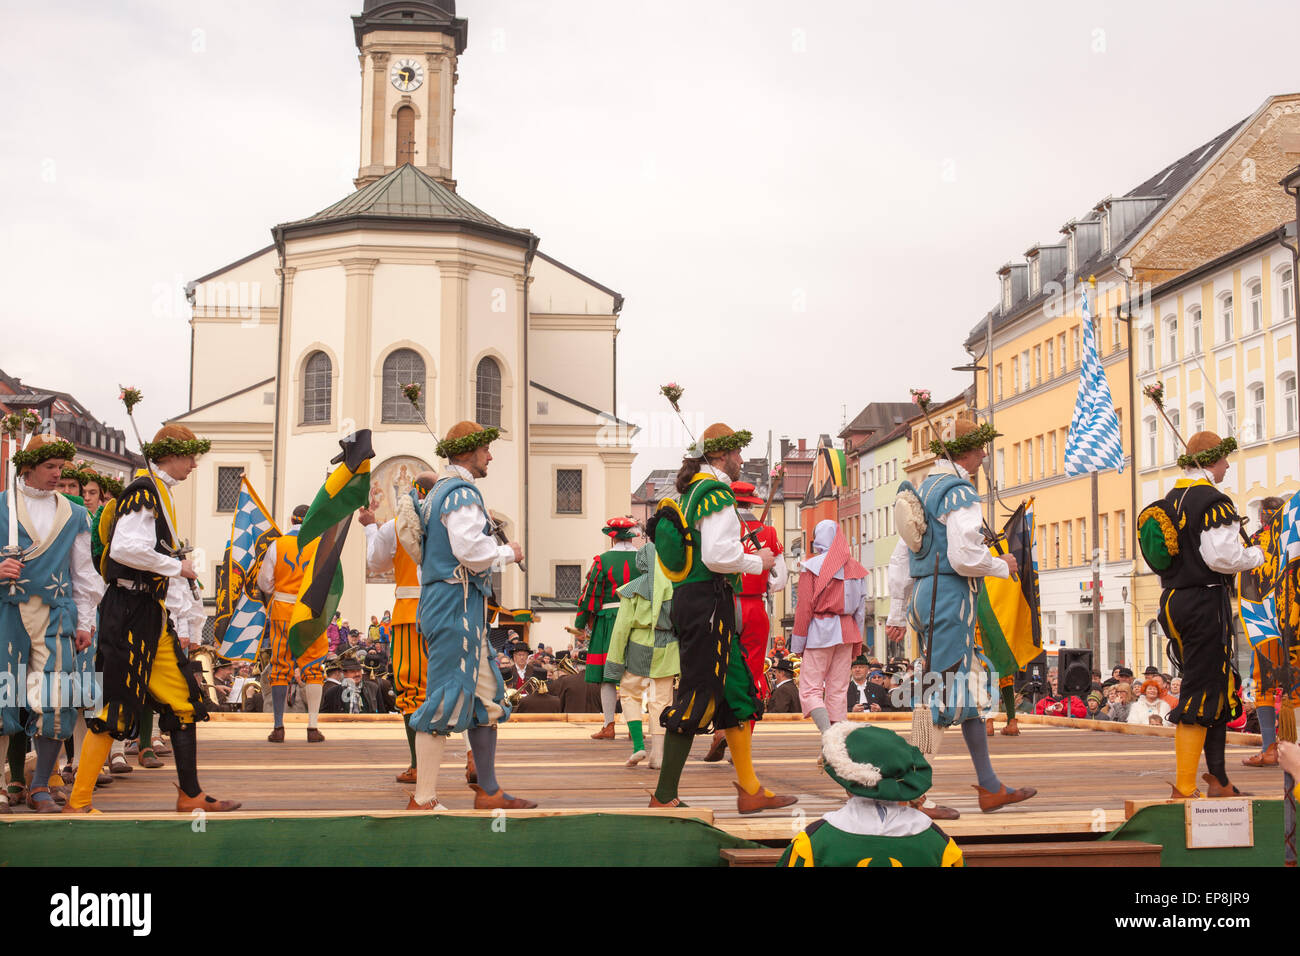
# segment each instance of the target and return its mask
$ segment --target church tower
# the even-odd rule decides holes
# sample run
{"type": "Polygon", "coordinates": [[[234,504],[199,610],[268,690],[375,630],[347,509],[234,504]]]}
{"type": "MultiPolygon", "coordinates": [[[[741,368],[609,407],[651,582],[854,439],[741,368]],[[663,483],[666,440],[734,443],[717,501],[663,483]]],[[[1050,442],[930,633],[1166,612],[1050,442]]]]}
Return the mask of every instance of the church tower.
{"type": "Polygon", "coordinates": [[[360,163],[356,186],[363,187],[408,162],[450,189],[456,188],[452,173],[453,122],[457,59],[467,45],[468,20],[455,17],[455,0],[365,0],[362,14],[352,17],[362,76],[360,163]]]}

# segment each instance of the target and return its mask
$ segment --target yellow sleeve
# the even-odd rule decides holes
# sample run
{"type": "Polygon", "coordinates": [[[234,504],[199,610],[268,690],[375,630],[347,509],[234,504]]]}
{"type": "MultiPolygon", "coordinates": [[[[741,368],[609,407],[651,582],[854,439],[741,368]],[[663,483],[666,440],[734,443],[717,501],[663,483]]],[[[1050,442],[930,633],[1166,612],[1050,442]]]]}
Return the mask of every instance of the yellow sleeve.
{"type": "Polygon", "coordinates": [[[814,863],[810,839],[805,831],[801,831],[793,839],[787,851],[785,866],[790,867],[813,867],[814,863]]]}
{"type": "Polygon", "coordinates": [[[944,851],[941,863],[941,867],[964,867],[964,858],[961,849],[950,837],[944,851]]]}

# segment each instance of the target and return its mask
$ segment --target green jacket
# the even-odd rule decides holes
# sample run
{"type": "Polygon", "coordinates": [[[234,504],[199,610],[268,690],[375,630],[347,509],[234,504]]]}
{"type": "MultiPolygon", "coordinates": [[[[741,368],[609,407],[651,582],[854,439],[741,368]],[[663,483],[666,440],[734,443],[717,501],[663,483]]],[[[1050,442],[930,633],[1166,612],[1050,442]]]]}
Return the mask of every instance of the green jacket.
{"type": "Polygon", "coordinates": [[[605,678],[620,680],[625,671],[652,678],[677,676],[681,671],[677,636],[670,625],[670,617],[673,586],[658,566],[652,542],[637,551],[636,564],[643,574],[619,589],[620,604],[611,636],[605,664],[605,678]]]}

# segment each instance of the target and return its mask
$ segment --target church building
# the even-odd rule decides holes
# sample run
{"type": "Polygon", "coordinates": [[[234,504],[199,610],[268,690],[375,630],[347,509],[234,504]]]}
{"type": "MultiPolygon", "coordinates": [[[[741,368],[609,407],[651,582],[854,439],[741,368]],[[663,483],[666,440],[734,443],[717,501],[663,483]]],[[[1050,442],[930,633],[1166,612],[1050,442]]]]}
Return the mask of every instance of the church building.
{"type": "MultiPolygon", "coordinates": [[[[453,124],[457,63],[467,46],[468,22],[456,16],[455,0],[366,0],[361,14],[352,18],[361,71],[361,133],[356,191],[312,215],[271,228],[271,244],[191,282],[192,342],[189,410],[171,420],[213,441],[192,479],[180,486],[181,522],[207,557],[201,581],[212,595],[215,567],[225,550],[242,475],[246,475],[284,530],[294,505],[312,502],[344,435],[360,427],[373,430],[372,500],[380,521],[391,517],[394,489],[406,489],[419,471],[441,467],[434,441],[401,391],[403,385],[422,384],[428,426],[439,435],[464,418],[501,428],[487,478],[479,482],[489,507],[525,549],[527,574],[513,564],[498,577],[498,593],[506,606],[540,612],[529,641],[564,646],[583,569],[600,547],[603,519],[628,510],[633,428],[616,419],[615,341],[624,297],[543,252],[533,232],[502,223],[458,194],[453,173],[453,124]]],[[[366,580],[364,533],[354,522],[345,551],[342,617],[358,628],[393,605],[392,581],[366,580]]]]}

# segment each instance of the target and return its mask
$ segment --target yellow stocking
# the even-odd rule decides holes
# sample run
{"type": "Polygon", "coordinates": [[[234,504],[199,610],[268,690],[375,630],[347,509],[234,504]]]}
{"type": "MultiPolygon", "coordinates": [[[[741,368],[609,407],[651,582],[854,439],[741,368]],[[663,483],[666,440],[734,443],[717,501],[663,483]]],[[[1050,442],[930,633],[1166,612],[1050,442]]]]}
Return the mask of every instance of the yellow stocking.
{"type": "Polygon", "coordinates": [[[747,794],[756,794],[761,786],[752,766],[751,733],[747,725],[724,730],[739,785],[747,794]]]}
{"type": "Polygon", "coordinates": [[[1175,786],[1181,793],[1189,795],[1196,789],[1196,775],[1208,728],[1197,724],[1179,723],[1176,729],[1175,740],[1176,762],[1176,777],[1175,786]]]}
{"type": "Polygon", "coordinates": [[[83,742],[73,789],[68,801],[69,805],[75,808],[80,808],[91,804],[96,780],[111,749],[112,739],[108,733],[88,733],[83,742]]]}

